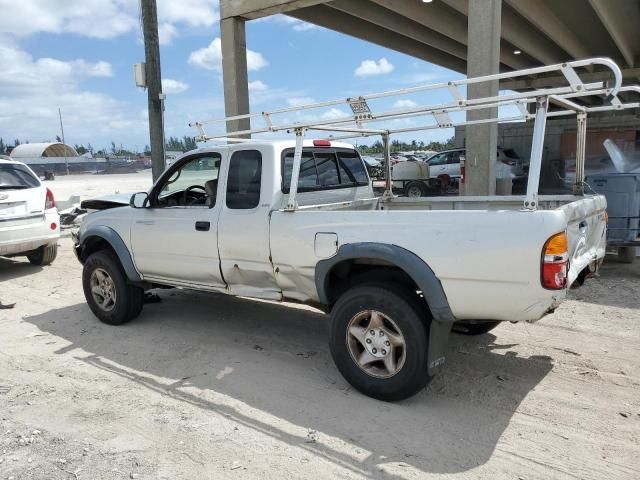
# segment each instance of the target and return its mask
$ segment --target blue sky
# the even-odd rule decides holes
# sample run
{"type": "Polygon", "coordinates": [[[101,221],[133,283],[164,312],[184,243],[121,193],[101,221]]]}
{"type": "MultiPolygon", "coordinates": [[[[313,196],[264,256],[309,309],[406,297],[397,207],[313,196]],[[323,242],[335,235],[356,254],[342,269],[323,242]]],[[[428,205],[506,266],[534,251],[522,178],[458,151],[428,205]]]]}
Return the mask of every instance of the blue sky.
{"type": "MultiPolygon", "coordinates": [[[[112,140],[129,148],[142,149],[148,142],[146,115],[146,93],[134,87],[132,65],[145,59],[136,0],[0,0],[0,137],[11,143],[15,138],[32,142],[52,140],[59,132],[56,109],[63,108],[67,144],[92,144],[96,149],[109,145],[112,140]]],[[[261,111],[303,102],[331,99],[462,77],[445,69],[369,43],[282,16],[247,22],[252,110],[261,111]]],[[[187,125],[190,121],[224,116],[219,47],[218,0],[159,0],[162,68],[166,95],[166,136],[194,135],[187,125]]],[[[426,142],[451,137],[451,129],[406,135],[426,142]]],[[[444,100],[446,96],[434,96],[432,100],[444,100]]],[[[382,102],[379,107],[393,106],[382,102]]]]}

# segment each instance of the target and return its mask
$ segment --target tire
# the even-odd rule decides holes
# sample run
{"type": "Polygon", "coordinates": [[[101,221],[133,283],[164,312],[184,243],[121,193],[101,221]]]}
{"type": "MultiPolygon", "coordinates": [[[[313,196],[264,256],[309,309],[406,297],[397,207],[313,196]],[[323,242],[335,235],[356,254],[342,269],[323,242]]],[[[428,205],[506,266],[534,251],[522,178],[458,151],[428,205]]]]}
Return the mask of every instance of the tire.
{"type": "Polygon", "coordinates": [[[497,327],[501,322],[497,321],[491,321],[475,323],[463,322],[462,321],[454,323],[453,330],[454,332],[466,335],[472,336],[479,335],[487,333],[497,327]]]}
{"type": "Polygon", "coordinates": [[[634,263],[636,256],[636,247],[618,247],[618,256],[619,260],[623,263],[631,264],[634,263]]]}
{"type": "Polygon", "coordinates": [[[345,379],[356,389],[367,396],[384,401],[397,401],[410,397],[424,388],[430,380],[428,373],[428,334],[430,322],[425,306],[421,306],[417,297],[414,298],[410,292],[391,284],[385,285],[362,285],[353,287],[340,297],[331,312],[331,321],[330,348],[333,359],[338,369],[345,379]],[[387,360],[377,359],[361,367],[355,357],[364,354],[368,347],[369,359],[373,358],[372,351],[378,355],[387,354],[395,359],[395,372],[390,375],[387,366],[387,360]],[[350,325],[362,330],[362,338],[370,343],[366,348],[364,341],[348,334],[350,325]],[[400,337],[405,348],[388,343],[385,338],[397,342],[400,337]],[[370,311],[375,311],[379,326],[372,326],[373,318],[370,311]],[[386,353],[384,345],[390,345],[391,351],[386,353]],[[376,333],[370,338],[364,338],[372,332],[376,333]],[[360,321],[364,321],[367,326],[363,327],[360,321]]]}
{"type": "Polygon", "coordinates": [[[92,254],[88,257],[84,264],[82,279],[84,292],[87,303],[96,317],[103,322],[110,325],[120,325],[137,317],[141,312],[144,305],[144,289],[130,284],[117,256],[109,250],[103,250],[92,254]],[[102,292],[94,294],[91,289],[96,287],[102,292]]]}
{"type": "Polygon", "coordinates": [[[33,252],[27,255],[28,260],[31,264],[41,266],[45,266],[50,264],[54,261],[57,256],[57,251],[58,247],[57,244],[48,244],[40,247],[33,252]]]}
{"type": "Polygon", "coordinates": [[[423,182],[413,181],[407,184],[404,191],[406,197],[416,198],[425,196],[426,191],[422,183],[423,182]]]}

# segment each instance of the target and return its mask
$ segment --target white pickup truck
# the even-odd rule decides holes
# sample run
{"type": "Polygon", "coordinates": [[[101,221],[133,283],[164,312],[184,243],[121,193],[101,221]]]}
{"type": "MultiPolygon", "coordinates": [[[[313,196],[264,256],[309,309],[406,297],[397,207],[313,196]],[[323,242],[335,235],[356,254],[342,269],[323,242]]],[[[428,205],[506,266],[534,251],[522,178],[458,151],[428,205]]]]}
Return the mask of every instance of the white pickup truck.
{"type": "Polygon", "coordinates": [[[605,251],[605,202],[602,196],[541,200],[541,208],[533,212],[521,211],[519,199],[490,202],[465,197],[429,199],[374,198],[363,162],[350,144],[305,141],[298,190],[299,209],[286,211],[294,148],[294,141],[254,142],[193,151],[170,167],[149,192],[135,195],[130,205],[107,209],[87,215],[78,233],[76,251],[84,266],[83,283],[87,302],[96,316],[108,324],[121,324],[136,317],[143,309],[144,291],[159,285],[183,287],[272,300],[291,300],[314,304],[332,314],[330,347],[337,366],[349,382],[369,396],[392,400],[406,397],[423,388],[429,378],[444,361],[447,337],[454,321],[463,322],[471,333],[484,333],[501,321],[535,321],[554,310],[565,296],[567,287],[578,277],[596,269],[605,251]]]}
{"type": "MultiPolygon", "coordinates": [[[[375,120],[364,97],[348,100],[354,112],[353,127],[345,127],[349,119],[279,126],[269,118],[267,131],[295,130],[296,140],[255,140],[227,143],[190,152],[167,169],[150,191],[134,194],[128,203],[113,199],[83,203],[85,208],[104,209],[86,216],[75,239],[77,256],[82,263],[85,298],[94,314],[105,323],[118,325],[137,317],[143,309],[145,290],[166,285],[261,299],[297,301],[314,305],[331,314],[330,350],[339,371],[357,390],[381,400],[399,400],[420,391],[445,360],[449,334],[454,324],[471,334],[487,332],[501,322],[534,322],[557,309],[572,284],[580,284],[589,273],[595,272],[606,255],[606,200],[600,195],[537,196],[546,115],[550,99],[585,114],[586,110],[559,96],[581,94],[590,89],[611,96],[613,91],[596,84],[515,95],[516,99],[537,104],[527,196],[397,198],[391,192],[388,130],[362,129],[363,115],[375,120]],[[362,159],[351,145],[333,140],[304,140],[304,132],[315,129],[382,135],[386,146],[387,191],[376,199],[362,159]]],[[[514,99],[513,95],[486,99],[488,107],[514,99]]],[[[521,77],[548,70],[540,68],[518,72],[521,77]]],[[[463,109],[466,104],[456,97],[450,108],[463,109]]],[[[447,90],[477,78],[444,84],[447,90]]],[[[579,145],[587,130],[579,129],[579,145]]],[[[574,66],[592,65],[587,60],[574,66]]]]}

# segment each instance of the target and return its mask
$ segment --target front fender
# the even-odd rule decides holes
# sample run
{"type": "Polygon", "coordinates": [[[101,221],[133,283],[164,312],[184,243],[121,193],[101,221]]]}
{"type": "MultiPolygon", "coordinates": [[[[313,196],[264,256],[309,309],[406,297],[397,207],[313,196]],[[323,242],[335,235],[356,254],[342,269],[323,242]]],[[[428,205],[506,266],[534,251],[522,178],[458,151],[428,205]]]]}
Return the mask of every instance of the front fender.
{"type": "Polygon", "coordinates": [[[136,269],[131,256],[130,252],[125,243],[116,231],[109,227],[102,225],[89,226],[86,230],[81,232],[76,245],[76,254],[82,263],[90,253],[90,247],[91,239],[99,238],[109,244],[117,256],[129,280],[133,282],[138,282],[142,281],[142,277],[136,269]]]}

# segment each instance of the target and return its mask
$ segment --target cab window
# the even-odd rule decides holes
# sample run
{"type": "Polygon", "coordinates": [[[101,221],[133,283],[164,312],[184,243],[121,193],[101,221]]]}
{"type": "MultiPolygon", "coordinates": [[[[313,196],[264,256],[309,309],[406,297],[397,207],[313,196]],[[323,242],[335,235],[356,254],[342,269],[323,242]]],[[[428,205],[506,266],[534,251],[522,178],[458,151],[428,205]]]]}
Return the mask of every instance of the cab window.
{"type": "Polygon", "coordinates": [[[221,159],[221,155],[217,153],[207,153],[209,154],[191,158],[183,162],[179,162],[173,167],[174,169],[157,189],[157,196],[154,207],[190,207],[211,208],[215,205],[221,159]]]}
{"type": "Polygon", "coordinates": [[[226,204],[229,209],[252,209],[257,207],[260,201],[262,162],[262,156],[260,152],[256,150],[244,150],[242,151],[237,151],[231,156],[227,183],[226,204]]]}

